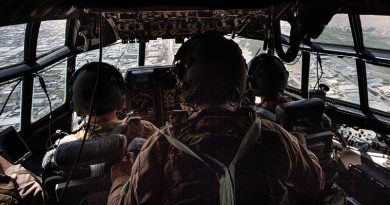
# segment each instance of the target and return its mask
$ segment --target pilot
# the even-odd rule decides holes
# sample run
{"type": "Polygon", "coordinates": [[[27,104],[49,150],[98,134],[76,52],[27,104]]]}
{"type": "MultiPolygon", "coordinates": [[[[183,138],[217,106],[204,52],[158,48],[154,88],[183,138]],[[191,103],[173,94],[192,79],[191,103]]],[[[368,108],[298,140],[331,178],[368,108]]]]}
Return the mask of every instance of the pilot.
{"type": "MultiPolygon", "coordinates": [[[[118,127],[119,124],[125,122],[128,126],[124,133],[128,138],[130,140],[135,137],[147,138],[153,134],[158,129],[150,122],[134,117],[128,117],[121,121],[117,116],[117,112],[123,108],[126,98],[126,89],[123,78],[119,70],[110,64],[105,63],[101,63],[98,80],[94,96],[92,112],[91,116],[89,116],[92,94],[94,89],[98,66],[99,62],[92,62],[84,65],[73,74],[71,81],[71,105],[76,114],[84,119],[82,126],[86,124],[88,117],[91,117],[91,127],[93,127],[88,134],[86,138],[95,137],[109,132],[114,128],[118,127]]],[[[84,133],[84,129],[74,135],[72,139],[82,139],[84,133]]]]}
{"type": "Polygon", "coordinates": [[[183,44],[176,54],[174,68],[178,81],[178,88],[181,92],[181,98],[191,110],[188,119],[174,125],[163,128],[146,141],[131,170],[125,168],[132,162],[122,162],[113,166],[111,174],[112,184],[108,204],[252,204],[261,202],[265,204],[273,204],[288,203],[292,191],[294,195],[309,196],[316,195],[322,191],[324,184],[324,177],[317,158],[296,140],[293,136],[278,125],[266,119],[258,119],[252,109],[232,107],[240,100],[244,91],[247,74],[246,64],[241,51],[237,44],[218,34],[204,34],[191,38],[183,44]]]}
{"type": "MultiPolygon", "coordinates": [[[[255,110],[259,116],[265,118],[275,121],[276,107],[280,104],[289,102],[293,101],[291,97],[284,94],[284,91],[287,85],[289,74],[285,67],[283,62],[277,57],[270,54],[263,53],[257,56],[252,59],[249,65],[248,76],[249,83],[251,84],[253,94],[256,96],[260,96],[261,102],[257,104],[255,110]]],[[[323,128],[330,129],[331,127],[331,121],[329,117],[324,114],[322,118],[322,124],[323,128]]]]}
{"type": "Polygon", "coordinates": [[[289,102],[293,100],[290,97],[284,94],[284,91],[287,85],[287,81],[289,76],[289,72],[286,69],[282,61],[278,57],[268,54],[263,53],[253,58],[249,64],[248,79],[252,87],[253,94],[256,96],[260,96],[261,102],[256,106],[267,110],[261,113],[262,117],[270,118],[267,112],[275,113],[275,109],[278,104],[289,102]]]}
{"type": "MultiPolygon", "coordinates": [[[[86,126],[89,117],[90,119],[90,125],[86,137],[87,140],[93,138],[118,134],[126,135],[128,144],[135,138],[149,138],[152,134],[159,130],[152,123],[141,119],[137,117],[127,117],[123,120],[119,120],[117,116],[117,111],[121,110],[124,106],[126,89],[123,78],[119,70],[115,67],[106,63],[101,63],[98,76],[98,80],[95,87],[95,82],[97,78],[98,62],[92,62],[84,65],[74,73],[71,79],[70,92],[70,99],[73,110],[84,119],[79,131],[74,134],[66,136],[55,143],[59,146],[66,142],[77,140],[82,140],[85,134],[86,126]],[[92,106],[91,100],[94,91],[94,98],[92,106]],[[91,109],[91,115],[89,115],[91,109]]],[[[54,149],[47,152],[41,165],[45,168],[51,165],[51,160],[56,150],[54,149]]]]}
{"type": "Polygon", "coordinates": [[[89,117],[91,118],[90,127],[86,136],[87,139],[95,137],[104,136],[111,133],[115,129],[118,134],[123,134],[127,136],[128,142],[137,137],[144,138],[146,139],[158,130],[152,123],[141,119],[138,117],[127,117],[123,120],[119,120],[116,113],[123,108],[126,99],[125,96],[126,90],[123,78],[119,70],[110,64],[105,63],[101,63],[98,80],[96,87],[91,113],[91,116],[89,116],[92,95],[94,88],[99,62],[92,62],[84,65],[73,74],[70,87],[70,97],[71,105],[76,114],[84,119],[80,127],[81,128],[75,135],[68,135],[57,142],[62,143],[75,140],[83,140],[87,122],[89,117]]]}

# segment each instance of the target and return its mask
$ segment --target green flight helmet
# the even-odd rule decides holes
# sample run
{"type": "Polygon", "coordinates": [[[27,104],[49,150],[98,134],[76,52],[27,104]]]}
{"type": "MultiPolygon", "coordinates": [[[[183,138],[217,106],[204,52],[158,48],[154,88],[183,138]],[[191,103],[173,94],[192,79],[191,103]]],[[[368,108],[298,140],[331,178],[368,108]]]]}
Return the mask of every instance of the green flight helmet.
{"type": "MultiPolygon", "coordinates": [[[[105,63],[101,63],[100,66],[99,74],[95,92],[92,110],[92,115],[101,115],[116,110],[120,110],[123,106],[125,102],[126,90],[124,80],[120,71],[112,65],[105,63]]],[[[99,62],[92,62],[84,65],[75,72],[71,78],[70,91],[70,102],[73,109],[78,115],[84,117],[89,114],[92,96],[96,80],[99,62]]]]}
{"type": "Polygon", "coordinates": [[[192,104],[201,103],[217,103],[227,101],[235,101],[241,99],[246,87],[247,71],[246,62],[242,55],[242,51],[234,41],[226,39],[222,34],[212,33],[192,37],[180,47],[175,56],[173,70],[178,82],[178,87],[181,94],[182,101],[192,104]]]}
{"type": "Polygon", "coordinates": [[[278,57],[268,54],[263,53],[253,58],[249,64],[248,79],[256,96],[276,96],[278,92],[282,92],[286,89],[289,73],[286,69],[282,61],[278,57]]]}

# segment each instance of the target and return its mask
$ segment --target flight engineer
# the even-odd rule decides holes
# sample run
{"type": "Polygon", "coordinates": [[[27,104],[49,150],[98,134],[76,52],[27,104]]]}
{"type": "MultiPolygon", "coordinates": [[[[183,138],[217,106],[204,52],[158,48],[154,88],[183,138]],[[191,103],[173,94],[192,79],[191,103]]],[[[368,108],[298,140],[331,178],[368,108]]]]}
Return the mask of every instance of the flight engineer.
{"type": "Polygon", "coordinates": [[[292,135],[278,125],[266,119],[257,118],[252,109],[232,107],[241,99],[246,87],[247,69],[241,50],[235,42],[227,39],[222,35],[214,33],[196,36],[183,43],[175,56],[175,64],[173,70],[178,80],[177,84],[183,104],[190,108],[188,118],[173,125],[166,126],[147,140],[135,161],[125,160],[113,166],[111,173],[112,184],[108,204],[252,204],[260,202],[266,204],[287,204],[294,203],[294,197],[313,196],[322,192],[324,185],[324,176],[316,156],[308,150],[292,135]]]}

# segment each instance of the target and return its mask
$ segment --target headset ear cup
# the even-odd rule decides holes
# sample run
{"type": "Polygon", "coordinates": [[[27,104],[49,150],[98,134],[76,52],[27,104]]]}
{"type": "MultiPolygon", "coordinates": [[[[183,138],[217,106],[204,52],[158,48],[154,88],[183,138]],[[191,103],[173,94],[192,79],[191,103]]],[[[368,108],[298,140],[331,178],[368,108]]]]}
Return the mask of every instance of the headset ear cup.
{"type": "Polygon", "coordinates": [[[119,69],[115,68],[114,66],[110,66],[110,67],[113,71],[112,72],[116,77],[117,83],[122,95],[122,107],[120,109],[124,107],[126,105],[127,95],[127,89],[125,84],[124,79],[119,69]]]}
{"type": "MultiPolygon", "coordinates": [[[[72,98],[72,91],[69,91],[69,96],[68,94],[69,98],[69,102],[70,108],[72,110],[74,110],[72,98]]],[[[72,89],[71,87],[70,90],[72,89]]]]}
{"type": "Polygon", "coordinates": [[[73,85],[75,80],[79,74],[81,70],[82,69],[77,69],[79,70],[76,70],[73,74],[70,79],[68,92],[69,104],[71,110],[74,111],[76,110],[74,110],[73,95],[73,85]]]}
{"type": "Polygon", "coordinates": [[[180,81],[182,81],[184,78],[186,71],[186,65],[181,60],[177,62],[176,61],[175,67],[175,71],[177,76],[180,81]]]}
{"type": "Polygon", "coordinates": [[[254,78],[252,74],[248,74],[247,83],[248,81],[247,86],[248,84],[248,88],[252,88],[253,86],[254,78]]]}
{"type": "Polygon", "coordinates": [[[241,94],[239,93],[241,93],[239,89],[236,87],[234,87],[233,92],[233,96],[232,94],[233,98],[233,99],[231,100],[236,101],[240,100],[241,94]]]}
{"type": "Polygon", "coordinates": [[[181,83],[181,88],[183,91],[187,91],[191,88],[190,87],[188,82],[185,81],[181,83]]]}

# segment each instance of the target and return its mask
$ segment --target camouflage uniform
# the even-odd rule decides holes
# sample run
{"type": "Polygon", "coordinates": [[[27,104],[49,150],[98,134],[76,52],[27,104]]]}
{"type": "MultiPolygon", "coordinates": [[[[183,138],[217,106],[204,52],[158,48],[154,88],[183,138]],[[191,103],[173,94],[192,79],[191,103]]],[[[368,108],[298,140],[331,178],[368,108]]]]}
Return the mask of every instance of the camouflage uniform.
{"type": "MultiPolygon", "coordinates": [[[[235,184],[237,188],[235,193],[236,199],[236,204],[250,204],[262,202],[266,204],[287,204],[292,195],[305,196],[316,195],[322,191],[324,184],[324,177],[317,158],[301,144],[290,134],[278,125],[268,120],[261,120],[261,138],[251,150],[250,155],[245,157],[236,165],[235,184]]],[[[119,177],[113,181],[108,204],[217,204],[219,200],[218,183],[215,173],[195,159],[173,147],[160,132],[154,134],[145,144],[134,164],[130,178],[119,177]]],[[[225,164],[229,164],[235,154],[244,136],[254,120],[254,112],[240,110],[233,111],[222,108],[207,108],[191,115],[186,122],[171,129],[174,137],[194,150],[208,154],[225,164]]]]}
{"type": "MultiPolygon", "coordinates": [[[[151,122],[142,120],[138,117],[132,117],[124,120],[114,120],[105,122],[97,123],[91,126],[90,130],[91,132],[87,133],[87,140],[92,138],[99,137],[107,136],[111,134],[122,134],[126,136],[129,144],[134,138],[138,137],[147,139],[159,130],[151,122]]],[[[106,204],[107,199],[108,195],[108,191],[101,191],[97,192],[92,192],[87,198],[87,204],[106,204]]],[[[60,147],[64,143],[76,140],[81,140],[84,136],[84,129],[73,135],[69,135],[56,142],[60,147]]],[[[45,154],[42,167],[46,167],[50,160],[54,154],[55,150],[51,150],[45,154]]],[[[106,183],[110,183],[108,179],[101,182],[101,184],[106,183]]]]}
{"type": "MultiPolygon", "coordinates": [[[[23,167],[19,164],[15,165],[12,165],[8,162],[10,166],[4,170],[4,174],[14,179],[15,179],[17,187],[16,187],[19,194],[22,200],[23,205],[24,204],[35,205],[39,205],[44,204],[44,193],[41,186],[39,181],[34,177],[23,167]]],[[[2,158],[0,160],[4,160],[6,159],[2,158]]],[[[0,163],[3,165],[4,162],[0,163]]]]}
{"type": "MultiPolygon", "coordinates": [[[[101,136],[106,136],[110,134],[122,134],[126,136],[128,140],[128,144],[133,139],[137,137],[148,139],[154,132],[158,131],[158,128],[148,121],[142,120],[138,117],[130,117],[123,120],[113,120],[105,122],[97,123],[90,126],[90,130],[86,137],[88,139],[101,136]],[[112,129],[117,129],[116,131],[112,129]]],[[[73,135],[66,136],[59,141],[60,144],[66,142],[77,140],[81,140],[84,136],[84,129],[83,129],[73,135]]]]}

